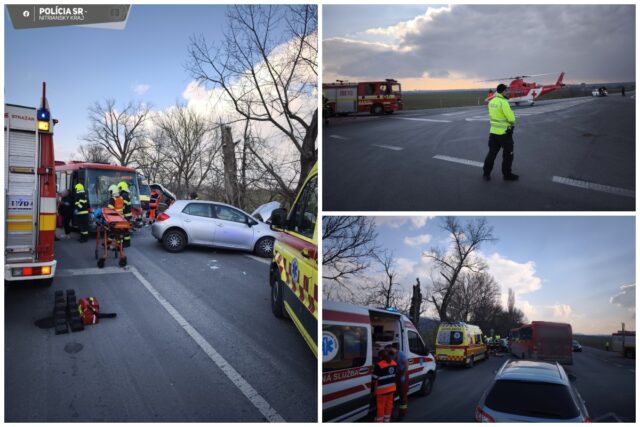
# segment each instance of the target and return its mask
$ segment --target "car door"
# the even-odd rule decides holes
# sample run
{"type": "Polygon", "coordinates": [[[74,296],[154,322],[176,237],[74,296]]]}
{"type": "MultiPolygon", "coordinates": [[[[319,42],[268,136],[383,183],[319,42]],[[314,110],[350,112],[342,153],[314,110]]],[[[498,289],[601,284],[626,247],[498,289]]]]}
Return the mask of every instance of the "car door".
{"type": "Polygon", "coordinates": [[[245,214],[238,210],[229,206],[214,204],[212,206],[216,220],[216,227],[214,239],[217,246],[241,249],[253,249],[254,228],[248,224],[255,222],[245,214]]]}
{"type": "Polygon", "coordinates": [[[191,202],[185,206],[181,214],[181,218],[190,243],[202,245],[213,245],[216,228],[216,220],[212,217],[211,204],[199,202],[191,202]]]}

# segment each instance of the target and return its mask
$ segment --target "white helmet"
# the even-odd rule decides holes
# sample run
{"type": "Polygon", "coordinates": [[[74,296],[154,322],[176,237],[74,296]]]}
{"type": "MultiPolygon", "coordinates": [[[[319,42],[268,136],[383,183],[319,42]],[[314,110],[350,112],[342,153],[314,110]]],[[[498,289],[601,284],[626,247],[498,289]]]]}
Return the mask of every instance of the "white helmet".
{"type": "Polygon", "coordinates": [[[111,196],[119,195],[119,189],[117,185],[114,184],[110,186],[108,190],[111,196]]]}

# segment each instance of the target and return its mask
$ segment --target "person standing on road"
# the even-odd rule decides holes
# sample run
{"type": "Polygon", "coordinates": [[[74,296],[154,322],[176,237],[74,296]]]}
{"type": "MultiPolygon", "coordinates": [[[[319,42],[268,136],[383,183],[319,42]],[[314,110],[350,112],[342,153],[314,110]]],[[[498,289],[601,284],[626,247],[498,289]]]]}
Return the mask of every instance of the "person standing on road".
{"type": "Polygon", "coordinates": [[[393,343],[393,344],[387,347],[387,348],[397,365],[396,382],[397,390],[399,398],[399,407],[398,420],[402,421],[407,413],[408,407],[408,398],[409,376],[408,361],[406,356],[399,348],[399,343],[393,343]]]}
{"type": "Polygon", "coordinates": [[[62,219],[62,223],[64,230],[65,235],[61,238],[70,239],[71,227],[71,222],[73,217],[74,205],[74,201],[71,195],[70,191],[65,189],[61,194],[61,199],[60,204],[58,207],[58,213],[62,219]]]}
{"type": "MultiPolygon", "coordinates": [[[[120,192],[120,196],[123,201],[123,215],[125,219],[131,223],[132,219],[132,205],[128,185],[125,181],[120,181],[117,186],[120,192]]],[[[131,233],[127,232],[123,238],[123,247],[130,247],[131,243],[131,233]]]]}
{"type": "Polygon", "coordinates": [[[501,148],[503,151],[502,171],[504,180],[513,181],[517,180],[519,176],[512,173],[512,167],[514,147],[513,134],[516,119],[507,99],[503,94],[507,87],[503,84],[498,84],[495,95],[488,104],[488,109],[490,121],[489,151],[485,159],[483,169],[483,178],[489,182],[494,162],[501,148]]]}
{"type": "Polygon", "coordinates": [[[75,201],[76,217],[80,234],[80,243],[88,242],[88,231],[89,223],[88,210],[89,206],[86,193],[83,184],[79,183],[75,185],[75,201]]]}
{"type": "Polygon", "coordinates": [[[605,347],[607,352],[609,351],[609,343],[607,340],[605,343],[605,347]]]}
{"type": "Polygon", "coordinates": [[[625,88],[626,87],[622,86],[621,90],[621,94],[624,98],[626,96],[625,89],[625,88]]]}
{"type": "Polygon", "coordinates": [[[393,408],[393,401],[396,388],[396,375],[397,365],[389,351],[383,349],[379,353],[379,361],[375,364],[372,376],[372,392],[376,399],[376,422],[390,422],[393,408]]]}
{"type": "Polygon", "coordinates": [[[198,196],[197,192],[194,192],[190,193],[190,199],[193,200],[199,200],[199,196],[198,196]]]}
{"type": "Polygon", "coordinates": [[[148,222],[149,224],[153,224],[155,221],[156,215],[156,211],[158,207],[158,201],[159,197],[158,193],[154,190],[150,193],[149,207],[148,222]]]}

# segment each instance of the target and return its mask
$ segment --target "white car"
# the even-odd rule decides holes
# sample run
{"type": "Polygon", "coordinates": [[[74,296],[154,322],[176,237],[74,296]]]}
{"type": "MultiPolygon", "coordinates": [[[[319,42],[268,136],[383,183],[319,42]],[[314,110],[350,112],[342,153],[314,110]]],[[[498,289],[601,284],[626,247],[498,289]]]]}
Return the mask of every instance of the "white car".
{"type": "Polygon", "coordinates": [[[152,227],[152,235],[160,241],[168,252],[180,252],[188,245],[198,245],[251,251],[262,257],[272,257],[276,233],[266,223],[262,222],[236,207],[222,203],[196,200],[177,200],[165,211],[158,215],[152,227]]]}

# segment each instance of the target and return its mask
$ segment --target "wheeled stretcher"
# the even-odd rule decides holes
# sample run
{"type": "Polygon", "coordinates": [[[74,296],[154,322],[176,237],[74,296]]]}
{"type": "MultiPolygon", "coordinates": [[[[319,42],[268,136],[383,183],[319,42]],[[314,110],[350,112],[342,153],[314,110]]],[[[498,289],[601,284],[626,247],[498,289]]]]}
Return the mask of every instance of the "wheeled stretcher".
{"type": "Polygon", "coordinates": [[[114,258],[119,258],[119,266],[123,267],[127,265],[127,258],[124,251],[123,244],[124,237],[131,232],[132,226],[119,212],[114,209],[108,208],[104,208],[95,212],[94,216],[96,220],[96,243],[95,256],[99,268],[104,268],[109,250],[113,250],[114,254],[114,258]]]}

